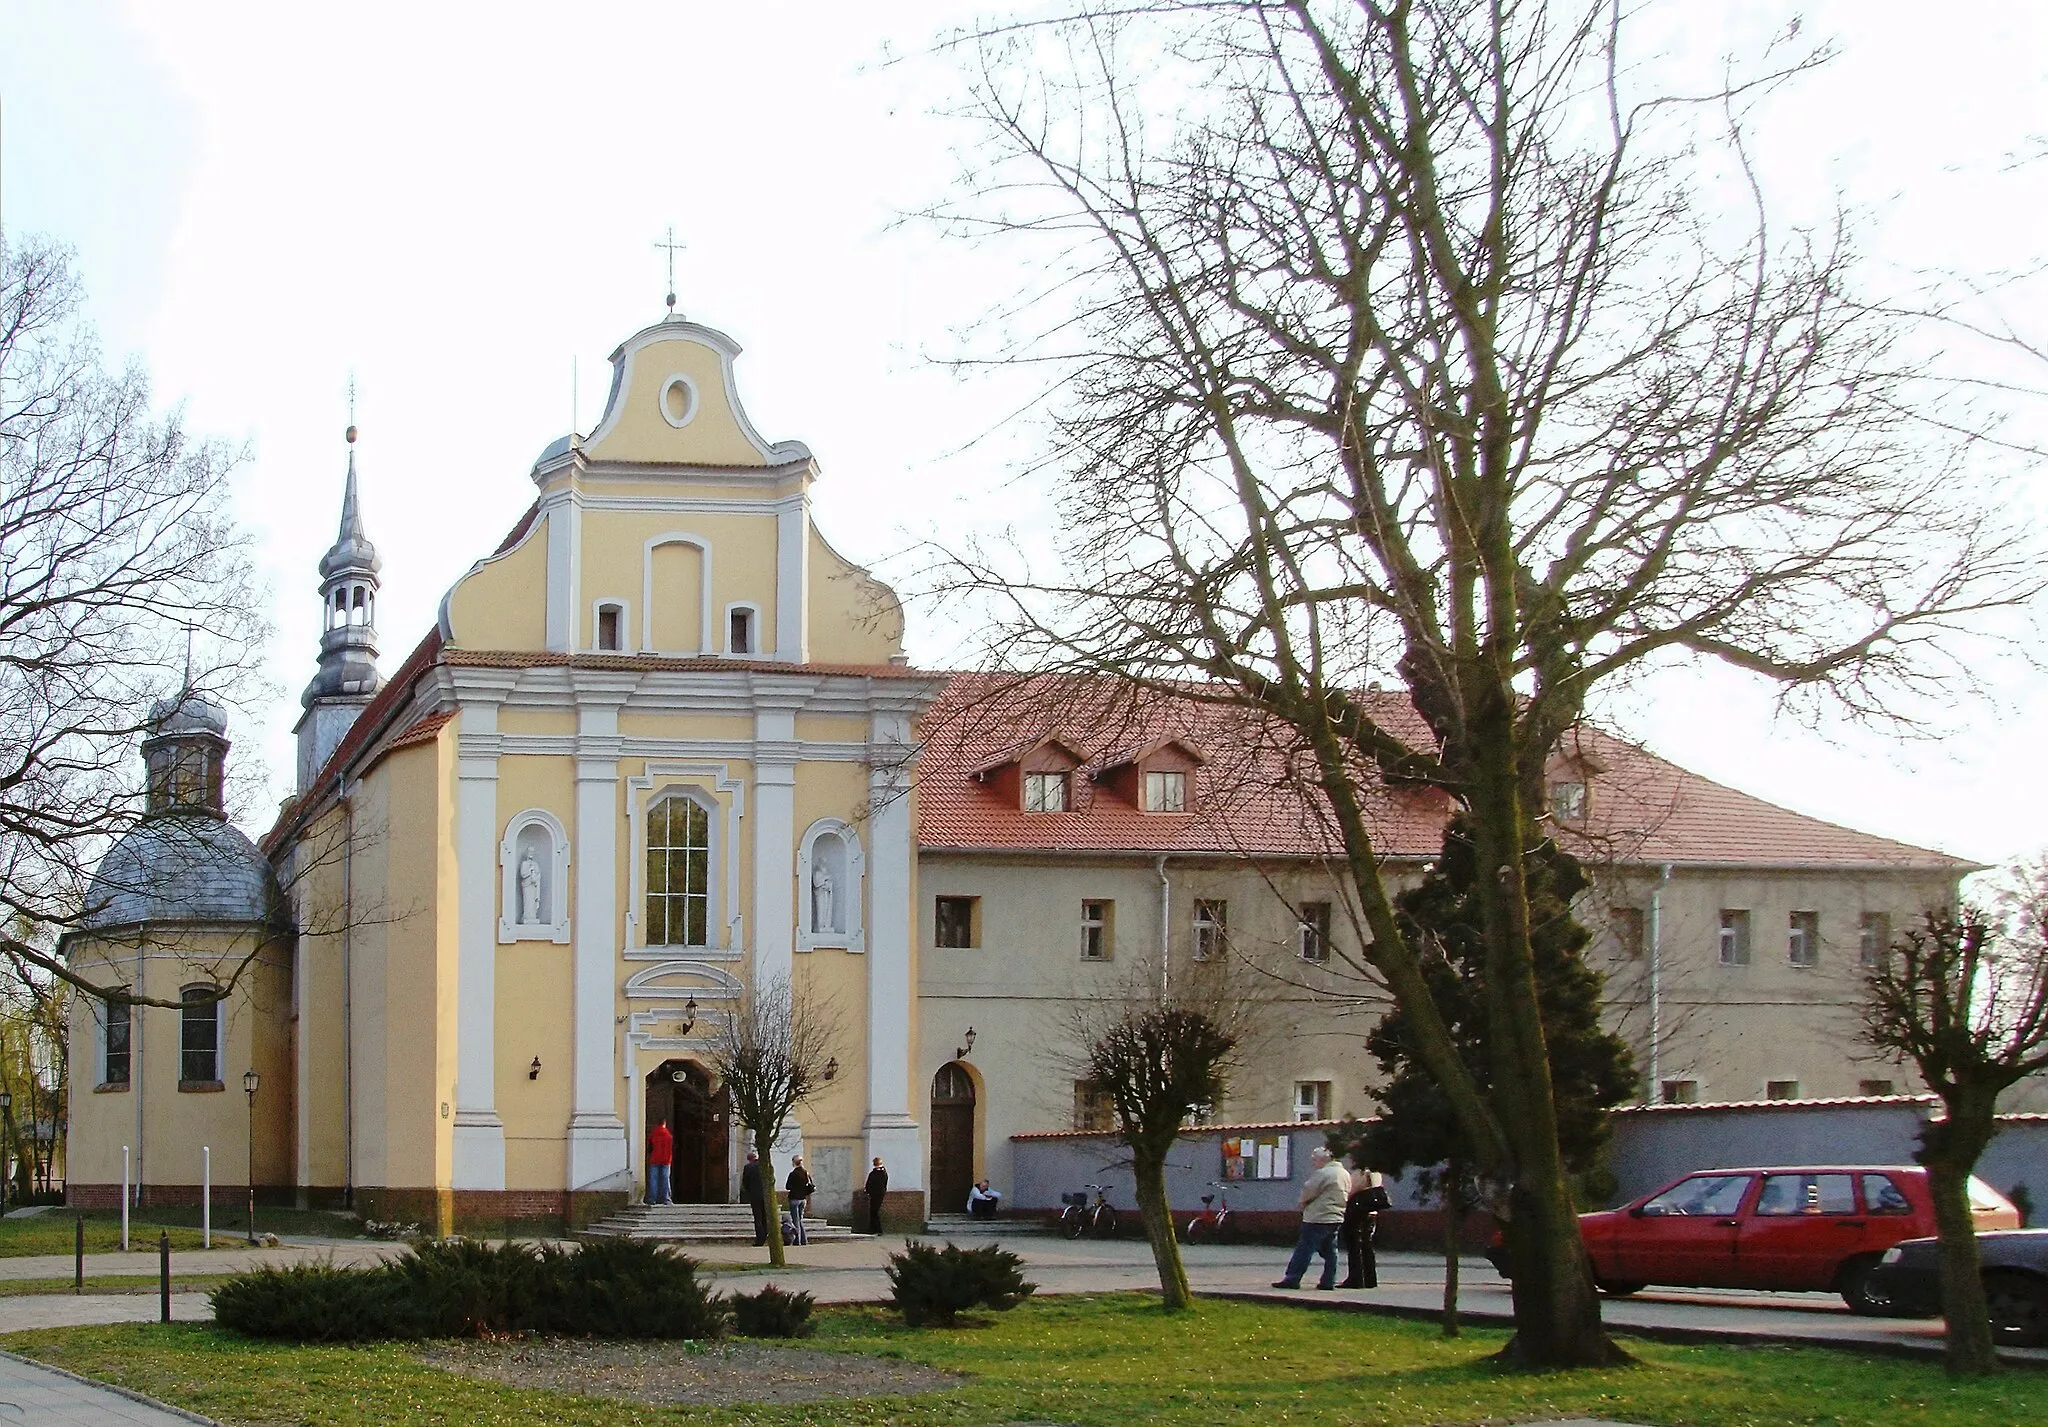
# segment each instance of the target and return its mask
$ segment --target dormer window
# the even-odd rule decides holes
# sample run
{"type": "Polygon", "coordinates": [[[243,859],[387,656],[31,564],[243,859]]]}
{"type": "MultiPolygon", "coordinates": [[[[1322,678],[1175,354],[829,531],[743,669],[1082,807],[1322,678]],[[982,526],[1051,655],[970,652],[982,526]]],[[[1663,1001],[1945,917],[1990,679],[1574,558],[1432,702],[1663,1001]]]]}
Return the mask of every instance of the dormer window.
{"type": "Polygon", "coordinates": [[[1022,780],[1023,811],[1032,813],[1063,812],[1068,809],[1068,781],[1066,773],[1052,772],[1024,773],[1022,780]]]}
{"type": "Polygon", "coordinates": [[[1587,785],[1581,780],[1559,780],[1549,784],[1549,799],[1551,815],[1559,821],[1577,821],[1585,818],[1587,803],[1587,785]]]}
{"type": "Polygon", "coordinates": [[[1143,809],[1152,813],[1184,813],[1187,809],[1187,773],[1180,771],[1148,771],[1143,776],[1143,809]]]}
{"type": "Polygon", "coordinates": [[[623,611],[621,606],[613,604],[599,606],[597,613],[597,650],[605,652],[619,652],[622,648],[622,633],[623,611]]]}

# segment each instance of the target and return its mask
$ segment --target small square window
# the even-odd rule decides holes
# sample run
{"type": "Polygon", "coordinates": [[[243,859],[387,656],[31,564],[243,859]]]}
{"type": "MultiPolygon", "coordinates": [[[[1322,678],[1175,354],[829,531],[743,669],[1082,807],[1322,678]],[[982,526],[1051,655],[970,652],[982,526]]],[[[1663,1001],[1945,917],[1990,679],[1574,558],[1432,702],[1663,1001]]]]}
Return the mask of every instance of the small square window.
{"type": "Polygon", "coordinates": [[[599,608],[597,616],[597,647],[599,651],[616,652],[622,648],[622,612],[618,606],[608,605],[599,608]]]}
{"type": "Polygon", "coordinates": [[[1644,954],[1646,943],[1646,922],[1644,910],[1638,907],[1612,907],[1609,912],[1610,956],[1618,960],[1640,960],[1644,954]]]}
{"type": "Polygon", "coordinates": [[[1222,900],[1197,899],[1194,904],[1193,922],[1194,942],[1194,956],[1196,960],[1208,960],[1222,955],[1227,945],[1228,926],[1227,919],[1227,902],[1222,900]]]}
{"type": "Polygon", "coordinates": [[[1105,900],[1083,900],[1082,905],[1081,938],[1081,955],[1083,959],[1102,961],[1110,960],[1113,952],[1114,918],[1114,902],[1105,900]]]}
{"type": "Polygon", "coordinates": [[[1665,1104],[1687,1104],[1698,1103],[1699,1095],[1699,1086],[1697,1080],[1687,1079],[1662,1080],[1659,1089],[1659,1102],[1665,1104]]]}
{"type": "Polygon", "coordinates": [[[1330,1119],[1331,1085],[1326,1081],[1295,1082],[1294,1118],[1296,1122],[1320,1121],[1330,1119]]]}
{"type": "Polygon", "coordinates": [[[1890,946],[1890,919],[1886,914],[1866,912],[1860,915],[1858,928],[1859,962],[1864,969],[1874,969],[1881,965],[1890,946]]]}
{"type": "Polygon", "coordinates": [[[1771,1080],[1766,1082],[1765,1099],[1774,1101],[1793,1100],[1800,1098],[1800,1082],[1796,1080],[1771,1080]]]}
{"type": "Polygon", "coordinates": [[[1551,783],[1549,787],[1550,810],[1554,818],[1565,821],[1576,821],[1584,818],[1587,805],[1587,787],[1583,781],[1565,780],[1551,783]]]}
{"type": "Polygon", "coordinates": [[[1321,964],[1329,960],[1332,913],[1330,902],[1304,902],[1299,909],[1299,955],[1306,962],[1321,964]]]}
{"type": "Polygon", "coordinates": [[[1723,966],[1744,966],[1750,964],[1750,911],[1741,909],[1724,909],[1720,912],[1719,933],[1719,960],[1723,966]]]}
{"type": "Polygon", "coordinates": [[[1788,964],[1799,967],[1816,967],[1819,963],[1819,917],[1816,911],[1795,911],[1790,914],[1788,926],[1788,964]]]}
{"type": "Polygon", "coordinates": [[[934,929],[936,946],[944,948],[973,948],[979,946],[979,897],[940,896],[935,899],[934,929]]]}
{"type": "Polygon", "coordinates": [[[1022,779],[1023,811],[1035,813],[1067,811],[1068,805],[1068,781],[1065,773],[1025,773],[1022,779]]]}
{"type": "Polygon", "coordinates": [[[1859,1095],[1871,1097],[1883,1097],[1895,1094],[1895,1082],[1891,1079],[1864,1079],[1859,1081],[1859,1095]]]}
{"type": "Polygon", "coordinates": [[[1154,771],[1144,774],[1143,797],[1144,810],[1153,813],[1184,813],[1187,808],[1187,775],[1183,772],[1154,771]]]}

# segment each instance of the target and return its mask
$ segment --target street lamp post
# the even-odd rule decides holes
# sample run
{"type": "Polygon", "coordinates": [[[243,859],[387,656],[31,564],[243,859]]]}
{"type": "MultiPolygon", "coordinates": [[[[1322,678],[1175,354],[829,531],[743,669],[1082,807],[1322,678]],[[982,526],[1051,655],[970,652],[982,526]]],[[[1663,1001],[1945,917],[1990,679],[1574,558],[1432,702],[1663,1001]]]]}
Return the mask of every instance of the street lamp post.
{"type": "Polygon", "coordinates": [[[11,1177],[12,1126],[11,1121],[12,1093],[0,1088],[0,1122],[4,1122],[5,1139],[4,1146],[0,1146],[0,1216],[6,1212],[7,1179],[11,1177]]]}
{"type": "Polygon", "coordinates": [[[254,1127],[254,1102],[259,1084],[259,1074],[251,1067],[243,1077],[243,1084],[247,1097],[249,1130],[248,1147],[248,1243],[253,1246],[256,1242],[255,1220],[254,1127]]]}

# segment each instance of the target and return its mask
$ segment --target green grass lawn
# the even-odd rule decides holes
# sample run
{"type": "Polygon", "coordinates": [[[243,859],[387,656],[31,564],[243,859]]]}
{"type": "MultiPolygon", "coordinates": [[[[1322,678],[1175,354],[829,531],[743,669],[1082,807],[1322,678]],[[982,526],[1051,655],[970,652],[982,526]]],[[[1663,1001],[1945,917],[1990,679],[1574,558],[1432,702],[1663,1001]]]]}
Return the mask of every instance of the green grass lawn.
{"type": "Polygon", "coordinates": [[[755,1424],[983,1424],[1023,1420],[1202,1427],[1218,1422],[1418,1425],[1587,1415],[1672,1427],[1773,1427],[1777,1424],[1830,1424],[1834,1427],[1966,1427],[2048,1420],[2048,1375],[2019,1370],[1987,1384],[1951,1385],[1938,1366],[1814,1349],[1690,1347],[1630,1342],[1641,1361],[1632,1368],[1566,1375],[1503,1375],[1484,1362],[1504,1335],[1481,1331],[1447,1344],[1429,1324],[1271,1306],[1215,1302],[1169,1320],[1145,1297],[1037,1300],[987,1323],[953,1330],[911,1331],[874,1308],[826,1311],[816,1346],[905,1358],[972,1375],[961,1388],[923,1396],[826,1401],[801,1406],[657,1410],[461,1378],[421,1364],[410,1347],[314,1348],[255,1343],[204,1327],[140,1325],[24,1332],[0,1339],[7,1349],[122,1385],[232,1423],[389,1424],[394,1427],[487,1423],[497,1427],[615,1427],[620,1420],[755,1424]]]}
{"type": "MultiPolygon", "coordinates": [[[[126,1275],[89,1275],[85,1278],[82,1291],[87,1294],[157,1294],[160,1282],[153,1273],[126,1275]]],[[[56,1295],[70,1295],[76,1292],[73,1279],[67,1277],[60,1279],[0,1279],[0,1297],[56,1295]]],[[[225,1281],[226,1274],[179,1275],[174,1273],[172,1282],[173,1292],[209,1292],[225,1281]]]]}
{"type": "MultiPolygon", "coordinates": [[[[76,1220],[80,1211],[60,1208],[28,1218],[0,1219],[0,1257],[73,1253],[76,1220]]],[[[170,1229],[174,1253],[201,1249],[200,1210],[196,1208],[150,1208],[130,1215],[130,1249],[155,1252],[161,1231],[170,1229]]],[[[352,1217],[325,1212],[258,1206],[257,1231],[280,1234],[344,1238],[361,1236],[360,1222],[352,1217]]],[[[87,1252],[116,1252],[121,1248],[119,1209],[85,1211],[87,1252]]],[[[214,1248],[245,1247],[246,1214],[225,1214],[216,1209],[213,1225],[214,1248]]]]}

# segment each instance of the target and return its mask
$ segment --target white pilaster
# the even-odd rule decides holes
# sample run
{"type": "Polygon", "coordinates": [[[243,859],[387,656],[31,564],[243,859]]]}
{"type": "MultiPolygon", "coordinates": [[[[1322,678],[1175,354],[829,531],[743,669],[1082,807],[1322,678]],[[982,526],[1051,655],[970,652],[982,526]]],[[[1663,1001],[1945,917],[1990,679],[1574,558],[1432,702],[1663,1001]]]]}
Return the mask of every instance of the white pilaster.
{"type": "MultiPolygon", "coordinates": [[[[756,693],[755,794],[752,817],[754,882],[752,984],[757,989],[791,982],[795,941],[795,716],[796,698],[782,700],[756,693]]],[[[801,1132],[792,1120],[774,1145],[778,1172],[786,1172],[791,1156],[801,1152],[801,1132]]]]}
{"type": "Polygon", "coordinates": [[[548,649],[556,651],[572,651],[579,646],[580,598],[580,505],[566,495],[547,512],[547,584],[545,610],[545,640],[548,649]]]}
{"type": "Polygon", "coordinates": [[[800,495],[784,501],[777,506],[777,590],[774,658],[790,662],[808,662],[808,596],[809,515],[806,497],[800,495]]]}
{"type": "Polygon", "coordinates": [[[876,751],[870,785],[868,1012],[867,1035],[868,1111],[862,1125],[869,1157],[881,1156],[889,1167],[892,1189],[923,1189],[924,1154],[919,1124],[912,1111],[913,1022],[912,947],[915,838],[910,806],[908,715],[885,713],[875,716],[871,745],[876,751]]]}
{"type": "Polygon", "coordinates": [[[502,1121],[495,1110],[495,990],[497,865],[498,700],[509,690],[509,681],[504,689],[483,691],[483,698],[463,697],[458,741],[457,842],[458,980],[455,1109],[452,1131],[452,1184],[455,1189],[502,1190],[505,1186],[505,1145],[502,1121]]]}
{"type": "Polygon", "coordinates": [[[578,688],[579,718],[576,771],[576,878],[574,920],[574,1067],[573,1112],[569,1130],[569,1188],[624,1188],[631,1182],[627,1131],[616,1113],[611,1066],[616,1043],[615,1010],[618,943],[617,860],[619,843],[626,825],[618,808],[618,709],[631,684],[613,688],[578,688]]]}

